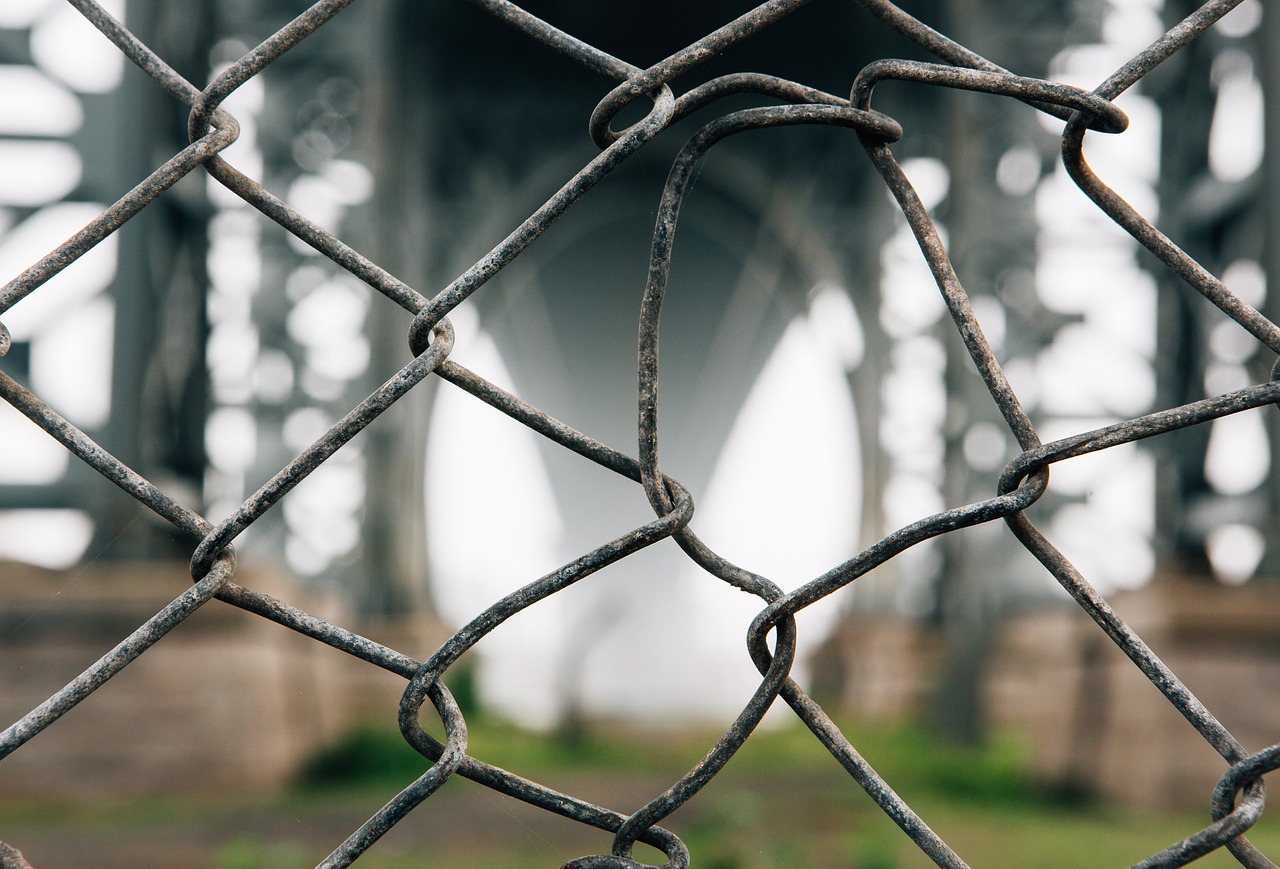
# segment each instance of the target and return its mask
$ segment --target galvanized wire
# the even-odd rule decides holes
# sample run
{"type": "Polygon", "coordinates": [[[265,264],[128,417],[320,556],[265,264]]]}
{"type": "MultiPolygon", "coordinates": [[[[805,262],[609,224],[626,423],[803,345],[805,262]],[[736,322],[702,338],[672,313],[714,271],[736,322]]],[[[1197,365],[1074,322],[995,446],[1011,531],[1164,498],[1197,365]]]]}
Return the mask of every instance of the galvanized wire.
{"type": "MultiPolygon", "coordinates": [[[[807,0],[770,0],[645,70],[619,60],[504,0],[474,0],[482,9],[588,69],[619,81],[590,113],[589,134],[601,150],[498,245],[429,298],[284,203],[219,156],[239,135],[239,125],[220,104],[230,94],[329,22],[350,0],[321,0],[200,88],[187,81],[94,0],[68,0],[162,89],[190,108],[189,144],[73,237],[0,289],[1,315],[147,207],[182,177],[200,168],[270,219],[415,316],[407,334],[414,358],[226,517],[217,522],[194,513],[105,450],[2,370],[0,395],[74,455],[190,538],[193,584],[90,668],[0,734],[0,759],[17,750],[212,599],[244,609],[407,679],[398,717],[403,736],[433,764],[335,849],[322,866],[347,866],[456,774],[541,808],[614,834],[612,853],[571,859],[564,867],[637,867],[632,851],[637,841],[659,849],[672,869],[692,865],[688,847],[658,823],[695,796],[730,760],[779,697],[874,801],[938,866],[965,867],[966,863],[901,799],[790,675],[796,654],[796,614],[926,539],[1000,519],[1225,761],[1226,769],[1212,796],[1212,824],[1136,865],[1178,867],[1224,845],[1244,867],[1274,867],[1243,835],[1266,805],[1262,776],[1280,766],[1280,744],[1250,754],[1123,621],[1063,554],[1049,543],[1024,512],[1048,490],[1051,464],[1280,402],[1280,383],[1264,383],[1044,444],[988,344],[936,226],[889,146],[905,135],[899,123],[871,108],[876,85],[958,88],[1016,99],[1065,121],[1061,147],[1067,171],[1099,208],[1268,349],[1280,354],[1280,330],[1188,255],[1099,178],[1083,159],[1086,132],[1121,133],[1129,121],[1112,100],[1208,29],[1241,0],[1211,0],[1091,91],[1013,74],[921,23],[888,0],[858,0],[871,17],[915,42],[943,63],[881,60],[858,73],[848,99],[759,73],[737,73],[702,82],[677,97],[672,84],[713,55],[769,26],[807,0]],[[967,352],[1022,453],[1008,464],[989,499],[948,509],[900,528],[852,558],[791,591],[716,554],[689,527],[695,512],[692,494],[662,471],[659,459],[659,325],[680,210],[701,160],[718,142],[744,131],[813,124],[851,127],[915,235],[967,352]],[[643,487],[656,518],[498,600],[422,662],[238,583],[232,542],[332,454],[433,373],[551,441],[643,487]],[[623,814],[527,780],[467,754],[467,721],[442,680],[459,657],[510,617],[640,550],[669,537],[707,574],[759,598],[763,607],[749,630],[747,651],[763,679],[735,722],[695,767],[637,812],[623,814]],[[454,337],[447,315],[541,237],[548,227],[626,160],[690,112],[743,92],[784,103],[728,113],[706,124],[675,157],[660,203],[639,323],[637,458],[585,435],[450,360],[454,337]],[[644,118],[618,133],[609,126],[620,111],[637,99],[652,103],[644,118]],[[423,714],[436,714],[447,738],[441,744],[422,727],[423,714]]],[[[12,345],[0,323],[0,356],[12,345]]],[[[17,866],[20,859],[6,845],[0,855],[17,866]]]]}

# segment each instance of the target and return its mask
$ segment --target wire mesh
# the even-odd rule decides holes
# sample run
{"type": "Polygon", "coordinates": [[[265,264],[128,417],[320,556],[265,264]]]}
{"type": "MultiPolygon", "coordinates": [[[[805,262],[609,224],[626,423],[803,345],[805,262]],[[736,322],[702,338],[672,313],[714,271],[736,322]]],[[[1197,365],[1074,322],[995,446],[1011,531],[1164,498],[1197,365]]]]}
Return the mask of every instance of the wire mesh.
{"type": "MultiPolygon", "coordinates": [[[[82,461],[190,538],[192,585],[58,692],[0,733],[0,759],[14,752],[156,644],[166,633],[211,600],[235,606],[405,678],[398,723],[405,739],[433,764],[334,849],[321,866],[348,866],[456,774],[543,809],[613,834],[612,852],[570,860],[564,867],[639,867],[631,852],[638,841],[660,850],[672,868],[692,865],[686,844],[659,824],[713,780],[780,698],[880,808],[940,867],[967,865],[887,784],[814,700],[790,676],[797,645],[796,614],[925,540],[999,519],[1228,765],[1212,794],[1212,824],[1136,865],[1179,867],[1223,846],[1245,867],[1275,866],[1243,836],[1265,807],[1264,774],[1280,766],[1280,744],[1252,753],[1242,746],[1031,522],[1024,511],[1046,493],[1052,464],[1280,402],[1280,384],[1267,382],[1043,444],[981,330],[937,228],[890,147],[905,134],[898,122],[871,107],[876,86],[893,80],[1012,98],[1064,122],[1061,153],[1070,176],[1101,211],[1269,350],[1280,354],[1280,330],[1183,251],[1093,172],[1082,153],[1086,133],[1121,134],[1129,121],[1113,100],[1205,32],[1241,0],[1210,0],[1091,90],[1010,73],[909,15],[888,0],[858,0],[871,20],[910,39],[941,62],[878,60],[859,71],[848,98],[758,73],[722,75],[676,96],[671,83],[720,51],[770,26],[807,0],[769,0],[647,69],[638,68],[556,28],[507,0],[475,0],[477,5],[536,41],[619,83],[591,111],[589,133],[600,151],[512,232],[441,291],[427,297],[298,212],[219,156],[239,135],[237,120],[220,106],[239,87],[332,20],[351,0],[321,0],[201,87],[188,81],[93,0],[68,1],[171,97],[189,108],[189,144],[72,237],[0,289],[0,314],[18,303],[154,202],[181,178],[199,170],[413,316],[407,338],[415,357],[228,515],[216,521],[197,514],[106,451],[16,380],[0,371],[0,395],[82,461]],[[791,592],[715,553],[692,532],[693,498],[658,462],[659,324],[680,211],[701,160],[715,145],[742,131],[796,125],[849,127],[907,219],[970,358],[1021,451],[998,478],[995,495],[913,522],[791,592]],[[641,486],[655,518],[498,600],[422,662],[238,583],[233,544],[239,535],[345,444],[433,374],[557,444],[641,486]],[[450,667],[504,621],[616,562],[669,537],[708,575],[759,598],[762,608],[749,629],[747,651],[762,680],[739,716],[703,759],[656,798],[627,815],[511,774],[467,753],[467,722],[444,682],[450,667]],[[607,176],[681,118],[731,95],[747,93],[781,103],[725,113],[700,128],[674,159],[659,206],[639,324],[637,457],[583,434],[450,360],[455,336],[447,314],[538,241],[547,228],[607,176]],[[611,126],[620,111],[638,101],[649,107],[643,119],[620,131],[611,126]],[[442,743],[425,732],[422,715],[437,715],[446,737],[442,743]]],[[[14,849],[0,845],[4,865],[24,865],[14,849]]],[[[0,356],[12,344],[0,324],[0,356]]]]}

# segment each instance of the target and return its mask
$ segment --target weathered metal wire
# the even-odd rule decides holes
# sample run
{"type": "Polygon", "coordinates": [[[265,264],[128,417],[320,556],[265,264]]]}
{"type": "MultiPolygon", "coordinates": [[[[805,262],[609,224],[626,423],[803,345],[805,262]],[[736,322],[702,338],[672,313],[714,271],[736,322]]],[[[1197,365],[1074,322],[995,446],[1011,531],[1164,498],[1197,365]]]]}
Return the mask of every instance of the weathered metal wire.
{"type": "MultiPolygon", "coordinates": [[[[964,861],[898,796],[790,674],[796,653],[796,614],[927,539],[1000,519],[1228,764],[1212,798],[1212,824],[1136,866],[1178,867],[1225,845],[1244,867],[1275,866],[1242,836],[1266,806],[1262,776],[1280,766],[1280,744],[1250,754],[1035,527],[1024,512],[1049,489],[1049,467],[1060,461],[1280,402],[1280,383],[1261,384],[1043,444],[983,334],[941,236],[889,146],[905,135],[897,121],[870,108],[874,84],[888,79],[1009,96],[1065,121],[1063,159],[1072,178],[1101,209],[1264,346],[1280,354],[1280,329],[1201,266],[1102,181],[1083,159],[1087,131],[1121,133],[1129,121],[1112,100],[1212,26],[1241,0],[1209,1],[1091,91],[1011,73],[913,18],[888,0],[858,0],[867,13],[945,62],[876,61],[857,74],[849,99],[772,76],[746,72],[720,76],[675,94],[674,83],[713,55],[771,25],[808,0],[770,0],[648,68],[636,67],[546,23],[508,0],[473,0],[478,6],[540,43],[619,83],[589,112],[589,133],[602,150],[493,249],[431,298],[416,290],[277,198],[219,156],[238,137],[239,125],[220,104],[235,90],[332,20],[351,0],[321,0],[200,88],[188,82],[94,0],[68,0],[156,84],[189,108],[189,144],[79,232],[0,289],[0,315],[28,296],[199,167],[261,213],[415,316],[407,336],[415,358],[218,523],[189,509],[106,451],[10,376],[0,371],[0,395],[92,469],[192,539],[192,585],[92,667],[0,734],[0,759],[17,750],[214,597],[407,679],[398,717],[403,736],[433,764],[334,850],[321,866],[347,866],[456,774],[570,819],[614,833],[612,853],[571,859],[564,867],[637,867],[632,848],[639,841],[662,851],[672,869],[692,865],[688,848],[658,823],[695,796],[728,763],[779,696],[882,810],[940,867],[965,867],[964,861]],[[956,506],[909,524],[791,592],[717,554],[695,534],[693,494],[663,472],[659,458],[659,321],[680,211],[700,161],[717,143],[740,132],[814,124],[851,128],[907,220],[978,374],[1023,452],[1006,466],[990,499],[956,506]],[[330,456],[433,373],[566,449],[642,486],[656,518],[498,600],[422,662],[235,582],[234,540],[330,456]],[[467,722],[442,680],[452,665],[504,621],[623,558],[669,537],[709,575],[759,598],[763,606],[748,631],[747,651],[763,679],[739,716],[703,759],[662,794],[627,816],[524,779],[467,754],[467,722]],[[597,184],[677,121],[728,96],[751,92],[786,104],[727,113],[703,126],[675,157],[658,211],[640,325],[638,372],[638,459],[593,439],[450,360],[454,337],[446,315],[508,265],[597,184]],[[609,126],[620,111],[640,97],[653,101],[649,114],[620,133],[609,126]],[[442,744],[420,722],[428,699],[447,736],[442,744]]],[[[0,322],[0,357],[12,343],[0,322]]]]}

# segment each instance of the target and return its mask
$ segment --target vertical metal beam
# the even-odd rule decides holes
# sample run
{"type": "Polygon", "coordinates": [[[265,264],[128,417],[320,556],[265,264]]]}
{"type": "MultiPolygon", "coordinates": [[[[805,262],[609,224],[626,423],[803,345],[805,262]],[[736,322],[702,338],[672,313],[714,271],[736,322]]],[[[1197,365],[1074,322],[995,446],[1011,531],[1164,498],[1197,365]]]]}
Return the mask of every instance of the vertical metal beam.
{"type": "MultiPolygon", "coordinates": [[[[425,194],[436,142],[430,134],[434,101],[422,68],[423,4],[383,4],[375,26],[383,62],[366,71],[365,84],[372,133],[363,144],[377,183],[372,218],[375,228],[368,251],[374,260],[389,265],[399,278],[429,296],[434,257],[430,255],[433,232],[432,207],[425,194]]],[[[390,616],[430,610],[424,483],[427,414],[435,385],[433,381],[389,411],[366,435],[366,485],[375,496],[367,499],[362,524],[361,573],[364,584],[361,603],[366,613],[390,616]]],[[[374,304],[365,323],[372,350],[370,365],[372,372],[394,371],[406,362],[410,354],[407,342],[408,316],[388,303],[374,304]]]]}
{"type": "MultiPolygon", "coordinates": [[[[1191,533],[1188,515],[1196,501],[1203,502],[1210,493],[1204,474],[1204,460],[1210,427],[1199,426],[1153,444],[1162,472],[1156,476],[1156,575],[1209,575],[1202,536],[1191,533]]],[[[1157,405],[1174,406],[1203,397],[1205,364],[1204,302],[1162,264],[1143,252],[1142,260],[1152,271],[1159,285],[1157,355],[1163,362],[1157,368],[1157,405]]],[[[1160,194],[1162,230],[1212,270],[1219,267],[1204,258],[1211,253],[1205,233],[1194,231],[1195,219],[1183,205],[1189,190],[1207,176],[1208,124],[1183,124],[1167,121],[1162,128],[1160,194]]],[[[1208,72],[1211,55],[1205,38],[1185,48],[1163,71],[1164,85],[1155,95],[1164,118],[1212,118],[1213,101],[1208,72]]],[[[1166,3],[1165,23],[1179,21],[1194,5],[1183,0],[1166,3]]]]}
{"type": "MultiPolygon", "coordinates": [[[[116,276],[109,290],[115,312],[111,367],[111,395],[108,419],[98,436],[104,446],[174,495],[198,507],[204,471],[204,426],[207,408],[205,289],[206,222],[202,178],[188,178],[178,184],[116,234],[119,252],[116,276]]],[[[183,106],[127,64],[121,88],[108,96],[96,97],[106,129],[86,155],[88,196],[110,202],[149,174],[159,163],[186,144],[183,106]]],[[[111,487],[91,486],[83,494],[95,523],[95,535],[88,551],[91,557],[128,559],[183,556],[176,534],[161,524],[147,521],[134,503],[111,487]]],[[[188,75],[201,64],[202,47],[208,44],[209,0],[194,0],[179,11],[155,0],[131,0],[126,10],[129,27],[173,66],[188,75]]]]}
{"type": "MultiPolygon", "coordinates": [[[[1013,101],[962,91],[946,93],[947,129],[943,158],[949,173],[949,193],[941,222],[947,229],[952,261],[972,300],[1001,306],[1008,324],[1009,342],[1034,342],[1043,336],[1043,324],[1027,322],[1001,293],[1017,273],[1034,271],[1037,232],[1032,191],[1015,197],[997,185],[999,160],[1011,147],[1032,147],[1044,137],[1034,112],[1013,101]]],[[[1000,617],[1009,606],[1016,580],[1010,568],[1017,563],[1017,543],[1002,529],[992,525],[949,536],[940,541],[941,563],[935,586],[935,617],[947,650],[941,657],[931,719],[939,734],[960,744],[979,744],[985,739],[987,725],[983,691],[986,662],[1000,617]]],[[[951,0],[946,5],[944,32],[1023,76],[1045,76],[1047,60],[1063,47],[1066,20],[1059,4],[1003,0],[951,0]]],[[[992,424],[1005,429],[998,412],[947,317],[938,327],[947,352],[947,410],[942,427],[945,446],[942,491],[946,505],[955,506],[989,497],[990,475],[974,473],[963,449],[967,433],[977,424],[992,424]]],[[[1016,352],[1029,353],[1039,348],[1023,345],[1001,351],[1002,362],[1016,352]]]]}
{"type": "MultiPolygon", "coordinates": [[[[1264,102],[1264,153],[1259,193],[1263,238],[1261,257],[1266,279],[1267,297],[1263,312],[1274,322],[1280,321],[1280,15],[1274,3],[1264,11],[1258,36],[1260,72],[1264,102]]],[[[1270,448],[1271,474],[1265,493],[1263,514],[1260,525],[1268,547],[1259,571],[1264,577],[1280,577],[1280,491],[1280,413],[1266,412],[1266,423],[1270,448]]]]}

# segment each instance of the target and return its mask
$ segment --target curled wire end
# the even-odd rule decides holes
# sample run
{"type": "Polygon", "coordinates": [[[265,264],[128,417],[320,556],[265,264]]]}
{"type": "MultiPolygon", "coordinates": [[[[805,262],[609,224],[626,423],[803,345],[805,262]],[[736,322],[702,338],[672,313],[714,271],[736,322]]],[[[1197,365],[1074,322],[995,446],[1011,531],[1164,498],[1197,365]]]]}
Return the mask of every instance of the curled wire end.
{"type": "Polygon", "coordinates": [[[0,841],[0,865],[9,869],[34,869],[27,861],[19,850],[0,841]]]}
{"type": "Polygon", "coordinates": [[[431,333],[439,319],[438,315],[428,306],[416,315],[410,327],[408,335],[408,343],[414,356],[420,356],[429,346],[431,333]]]}
{"type": "Polygon", "coordinates": [[[409,342],[411,350],[415,356],[421,356],[433,342],[433,339],[446,338],[450,348],[453,341],[453,327],[447,318],[443,318],[433,323],[433,317],[438,315],[432,313],[430,308],[426,308],[416,316],[409,330],[409,342]]]}
{"type": "Polygon", "coordinates": [[[6,356],[13,344],[11,336],[4,324],[0,321],[0,357],[6,356]]]}
{"type": "Polygon", "coordinates": [[[599,855],[576,858],[561,865],[560,869],[647,869],[646,865],[629,858],[607,855],[599,855]]]}
{"type": "MultiPolygon", "coordinates": [[[[1280,381],[1280,356],[1278,356],[1276,361],[1271,368],[1269,378],[1270,381],[1280,381]]],[[[1280,407],[1279,403],[1276,407],[1280,407]]]]}
{"type": "MultiPolygon", "coordinates": [[[[591,855],[574,859],[562,864],[558,869],[658,869],[648,864],[639,862],[630,857],[615,855],[591,855]]],[[[659,869],[688,869],[691,862],[687,846],[677,837],[662,830],[664,840],[660,846],[668,858],[668,862],[659,869]]]]}
{"type": "Polygon", "coordinates": [[[197,548],[193,554],[190,564],[190,571],[193,581],[197,583],[206,578],[219,562],[224,564],[228,575],[235,572],[237,564],[237,556],[233,545],[227,544],[216,551],[212,549],[214,537],[211,533],[197,548]]]}

